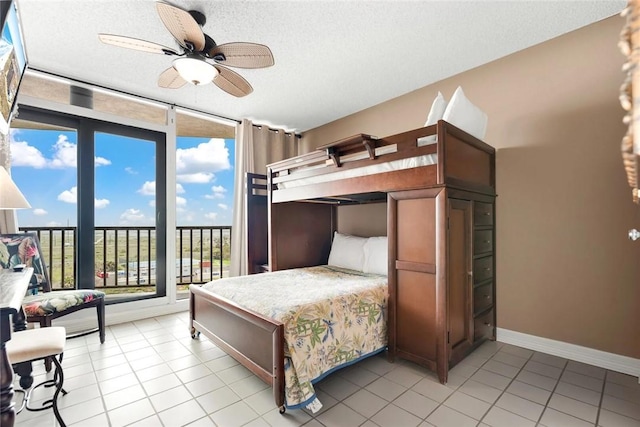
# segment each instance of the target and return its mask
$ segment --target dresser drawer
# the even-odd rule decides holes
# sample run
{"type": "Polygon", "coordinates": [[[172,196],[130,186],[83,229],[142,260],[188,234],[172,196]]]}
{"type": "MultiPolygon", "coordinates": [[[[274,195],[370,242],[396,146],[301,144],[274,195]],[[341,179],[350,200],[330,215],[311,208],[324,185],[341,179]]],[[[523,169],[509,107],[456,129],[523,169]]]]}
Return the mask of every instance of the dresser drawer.
{"type": "Polygon", "coordinates": [[[474,254],[479,254],[483,253],[492,252],[493,248],[493,230],[476,230],[474,233],[474,254]]]}
{"type": "Polygon", "coordinates": [[[489,257],[478,258],[474,260],[474,266],[473,271],[474,279],[474,283],[478,283],[493,277],[493,256],[487,256],[489,257]]]}
{"type": "Polygon", "coordinates": [[[475,288],[474,289],[473,303],[474,307],[474,313],[478,313],[483,311],[489,308],[493,305],[493,283],[489,283],[475,288]]]}
{"type": "Polygon", "coordinates": [[[493,204],[480,202],[474,202],[474,223],[476,226],[485,225],[493,225],[494,219],[493,204]]]}
{"type": "Polygon", "coordinates": [[[479,316],[474,319],[474,339],[475,341],[479,340],[483,338],[493,338],[494,336],[495,325],[494,324],[494,313],[493,309],[479,316]]]}

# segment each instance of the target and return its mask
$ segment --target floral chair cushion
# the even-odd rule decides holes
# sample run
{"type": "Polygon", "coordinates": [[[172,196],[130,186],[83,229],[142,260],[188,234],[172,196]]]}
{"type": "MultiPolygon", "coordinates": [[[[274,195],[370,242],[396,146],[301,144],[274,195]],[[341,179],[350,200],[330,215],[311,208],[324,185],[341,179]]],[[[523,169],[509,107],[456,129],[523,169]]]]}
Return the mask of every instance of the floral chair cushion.
{"type": "Polygon", "coordinates": [[[104,292],[92,290],[71,290],[67,291],[56,291],[26,296],[23,301],[23,306],[26,316],[44,316],[53,314],[57,312],[62,312],[72,307],[84,304],[100,298],[104,298],[104,292]]]}

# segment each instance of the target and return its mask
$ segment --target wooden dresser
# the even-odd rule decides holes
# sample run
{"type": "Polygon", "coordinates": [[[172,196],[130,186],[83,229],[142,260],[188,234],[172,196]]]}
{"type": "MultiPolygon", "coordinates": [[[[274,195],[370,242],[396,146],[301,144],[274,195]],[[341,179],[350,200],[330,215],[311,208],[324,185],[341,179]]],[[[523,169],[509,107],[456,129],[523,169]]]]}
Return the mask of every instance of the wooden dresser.
{"type": "MultiPolygon", "coordinates": [[[[449,369],[465,357],[487,339],[495,339],[495,193],[493,188],[467,188],[459,182],[424,189],[387,193],[389,252],[389,356],[392,361],[397,357],[413,361],[437,372],[440,382],[446,383],[449,369]]],[[[495,183],[494,168],[486,182],[495,183]]]]}

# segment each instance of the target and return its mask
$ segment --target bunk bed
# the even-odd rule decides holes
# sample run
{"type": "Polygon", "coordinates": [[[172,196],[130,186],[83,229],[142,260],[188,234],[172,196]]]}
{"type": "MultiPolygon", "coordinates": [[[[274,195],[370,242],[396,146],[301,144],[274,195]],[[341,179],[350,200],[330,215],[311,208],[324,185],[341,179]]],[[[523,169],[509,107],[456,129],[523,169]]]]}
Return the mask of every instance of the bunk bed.
{"type": "MultiPolygon", "coordinates": [[[[336,227],[336,209],[345,204],[364,203],[387,203],[388,260],[387,347],[390,361],[403,357],[436,371],[441,382],[446,383],[449,369],[487,339],[495,339],[495,160],[495,149],[447,122],[440,120],[437,124],[383,138],[362,134],[319,147],[316,151],[269,165],[267,177],[268,217],[268,265],[262,271],[271,271],[246,279],[278,281],[274,277],[286,270],[327,265],[336,227]]],[[[273,388],[274,400],[283,413],[285,408],[285,365],[291,362],[285,356],[285,323],[233,300],[233,292],[224,296],[192,284],[190,288],[190,325],[193,338],[201,332],[273,388]]]]}
{"type": "Polygon", "coordinates": [[[247,226],[247,241],[252,243],[247,248],[247,270],[248,274],[254,274],[264,272],[268,264],[268,220],[267,208],[268,204],[267,193],[267,182],[266,175],[253,173],[245,173],[245,207],[247,226]]]}

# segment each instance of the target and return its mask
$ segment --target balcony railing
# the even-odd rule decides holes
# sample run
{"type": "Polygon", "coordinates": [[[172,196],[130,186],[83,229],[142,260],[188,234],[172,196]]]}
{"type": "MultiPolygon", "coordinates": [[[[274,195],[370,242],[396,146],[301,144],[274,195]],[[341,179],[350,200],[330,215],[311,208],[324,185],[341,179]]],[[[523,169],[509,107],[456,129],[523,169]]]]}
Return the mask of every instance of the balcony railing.
{"type": "MultiPolygon", "coordinates": [[[[156,236],[154,227],[95,227],[95,288],[118,293],[120,289],[134,292],[134,288],[147,288],[156,284],[155,248],[156,236]]],[[[219,278],[228,276],[231,247],[231,226],[178,226],[176,230],[176,251],[175,255],[176,269],[176,285],[183,286],[193,283],[204,283],[219,278]]],[[[20,227],[20,231],[36,233],[40,242],[44,262],[48,270],[53,289],[72,289],[76,287],[75,281],[77,264],[76,257],[76,227],[20,227]]],[[[174,258],[169,253],[166,258],[170,260],[174,258]]],[[[170,277],[166,280],[171,283],[170,277]]]]}

